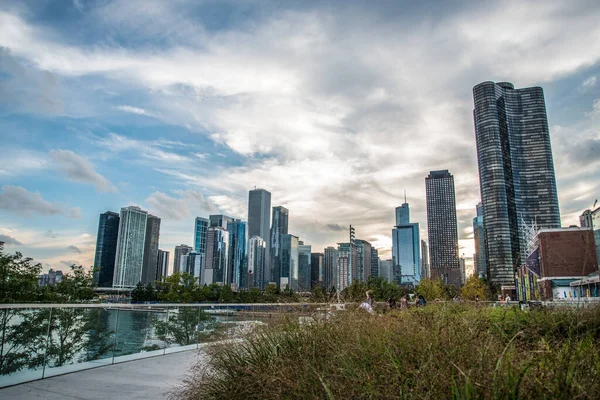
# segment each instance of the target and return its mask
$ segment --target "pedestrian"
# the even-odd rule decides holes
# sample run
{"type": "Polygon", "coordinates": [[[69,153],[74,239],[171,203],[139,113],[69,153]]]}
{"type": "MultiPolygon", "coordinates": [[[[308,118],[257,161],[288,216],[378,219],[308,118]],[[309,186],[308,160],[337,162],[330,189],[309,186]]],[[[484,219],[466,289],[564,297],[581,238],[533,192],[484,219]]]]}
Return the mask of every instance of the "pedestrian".
{"type": "Polygon", "coordinates": [[[395,298],[392,297],[388,299],[388,305],[390,309],[395,309],[396,307],[396,302],[395,298]]]}
{"type": "Polygon", "coordinates": [[[372,297],[372,292],[373,291],[369,290],[365,293],[367,298],[359,307],[359,308],[364,310],[371,314],[374,314],[375,312],[372,307],[373,300],[372,297]]]}
{"type": "Polygon", "coordinates": [[[406,296],[403,296],[401,299],[401,309],[407,309],[409,308],[408,303],[406,296]]]}
{"type": "Polygon", "coordinates": [[[419,302],[419,306],[424,307],[426,305],[426,301],[424,297],[421,295],[418,296],[419,302]]]}
{"type": "Polygon", "coordinates": [[[479,301],[479,297],[477,294],[475,297],[475,302],[478,303],[479,301]]]}

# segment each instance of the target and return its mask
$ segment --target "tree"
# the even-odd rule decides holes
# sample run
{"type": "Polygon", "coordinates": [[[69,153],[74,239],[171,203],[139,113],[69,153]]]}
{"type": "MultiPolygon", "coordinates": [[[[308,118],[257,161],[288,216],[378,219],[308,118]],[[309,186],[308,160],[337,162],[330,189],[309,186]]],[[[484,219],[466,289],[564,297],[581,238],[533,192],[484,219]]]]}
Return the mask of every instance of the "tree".
{"type": "Polygon", "coordinates": [[[225,303],[229,303],[233,301],[234,297],[234,295],[230,285],[223,285],[220,292],[219,302],[225,303]]]}
{"type": "Polygon", "coordinates": [[[436,299],[440,299],[444,296],[443,283],[439,280],[427,279],[423,279],[419,284],[416,290],[418,294],[423,296],[427,301],[432,301],[436,299]]]}
{"type": "Polygon", "coordinates": [[[141,282],[138,282],[138,283],[131,293],[131,299],[132,303],[136,303],[145,301],[145,291],[144,287],[141,282]]]}
{"type": "Polygon", "coordinates": [[[475,275],[471,275],[467,280],[465,284],[461,289],[461,298],[468,300],[475,300],[476,296],[481,300],[488,300],[490,295],[488,288],[484,281],[483,281],[475,275]]]}
{"type": "Polygon", "coordinates": [[[3,244],[0,242],[0,302],[5,303],[17,303],[34,302],[42,300],[42,292],[38,284],[38,276],[40,275],[42,267],[39,263],[34,264],[32,259],[23,257],[21,253],[17,252],[13,255],[5,254],[3,244]]]}
{"type": "Polygon", "coordinates": [[[273,303],[277,302],[280,292],[278,287],[274,284],[269,284],[265,289],[263,296],[264,301],[268,303],[273,303]]]}

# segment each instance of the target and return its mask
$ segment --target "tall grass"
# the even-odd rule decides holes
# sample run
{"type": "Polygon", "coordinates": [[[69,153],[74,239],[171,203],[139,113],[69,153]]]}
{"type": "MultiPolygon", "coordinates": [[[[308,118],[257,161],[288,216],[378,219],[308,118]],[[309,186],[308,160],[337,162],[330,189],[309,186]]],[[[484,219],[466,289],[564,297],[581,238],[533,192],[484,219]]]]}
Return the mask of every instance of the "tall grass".
{"type": "Polygon", "coordinates": [[[600,398],[600,309],[537,311],[524,312],[516,308],[484,308],[464,305],[444,304],[374,316],[357,311],[341,313],[330,320],[318,322],[308,326],[291,321],[262,329],[239,343],[216,346],[210,349],[210,364],[197,367],[193,378],[187,381],[173,397],[181,399],[351,399],[375,398],[380,399],[579,399],[600,398]]]}

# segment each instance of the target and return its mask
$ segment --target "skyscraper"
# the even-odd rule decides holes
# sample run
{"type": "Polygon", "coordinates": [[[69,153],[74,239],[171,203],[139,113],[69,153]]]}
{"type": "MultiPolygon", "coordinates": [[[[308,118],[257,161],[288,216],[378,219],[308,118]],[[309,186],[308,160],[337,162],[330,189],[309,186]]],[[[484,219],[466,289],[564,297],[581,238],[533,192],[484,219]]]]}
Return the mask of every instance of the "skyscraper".
{"type": "Polygon", "coordinates": [[[185,272],[195,277],[197,283],[202,283],[202,269],[205,263],[205,253],[190,251],[190,252],[182,256],[182,266],[184,267],[181,272],[185,272]]]}
{"type": "Polygon", "coordinates": [[[370,276],[377,277],[379,276],[379,260],[378,251],[375,247],[371,247],[371,253],[370,272],[370,276]]]}
{"type": "Polygon", "coordinates": [[[405,203],[396,208],[396,226],[392,231],[392,249],[394,269],[397,273],[395,279],[399,284],[403,284],[417,286],[421,279],[420,245],[419,223],[410,223],[409,203],[405,203]]]}
{"type": "Polygon", "coordinates": [[[351,242],[346,243],[338,243],[338,259],[336,283],[336,289],[341,291],[352,284],[355,274],[352,269],[358,264],[357,255],[357,247],[351,242]]]}
{"type": "Polygon", "coordinates": [[[371,254],[372,248],[370,243],[364,240],[359,239],[355,239],[354,244],[356,247],[357,257],[357,261],[356,266],[354,270],[354,279],[365,282],[367,281],[370,275],[371,271],[371,254]]]}
{"type": "Polygon", "coordinates": [[[311,253],[311,289],[319,285],[323,286],[324,282],[324,253],[311,253]]]}
{"type": "Polygon", "coordinates": [[[282,290],[287,287],[293,290],[298,290],[298,278],[299,280],[298,272],[298,258],[299,254],[298,250],[299,242],[298,237],[290,234],[282,235],[281,240],[281,274],[280,281],[278,285],[282,290]]]}
{"type": "Polygon", "coordinates": [[[173,273],[181,272],[180,273],[186,272],[186,261],[182,257],[190,253],[193,249],[193,248],[184,244],[175,247],[173,263],[173,273]]]}
{"type": "Polygon", "coordinates": [[[324,249],[324,286],[327,291],[329,291],[338,284],[335,282],[337,281],[338,255],[338,251],[336,248],[329,246],[324,249]]]}
{"type": "Polygon", "coordinates": [[[208,219],[200,217],[195,217],[194,241],[194,251],[206,254],[206,238],[207,230],[210,225],[210,221],[208,219]]]}
{"type": "Polygon", "coordinates": [[[307,292],[311,291],[311,245],[299,244],[298,247],[298,286],[297,290],[301,292],[307,292]]]}
{"type": "Polygon", "coordinates": [[[247,223],[238,219],[236,219],[228,222],[227,229],[230,234],[230,258],[229,262],[230,266],[226,282],[232,285],[237,291],[237,288],[247,288],[247,248],[248,244],[247,233],[247,223]]]}
{"type": "Polygon", "coordinates": [[[161,218],[148,214],[146,228],[146,234],[144,248],[144,254],[142,274],[142,278],[141,282],[145,285],[149,283],[154,284],[157,273],[159,242],[161,218]]]}
{"type": "Polygon", "coordinates": [[[157,270],[155,280],[159,281],[168,276],[169,255],[169,251],[164,251],[159,249],[158,252],[157,266],[157,270]]]}
{"type": "Polygon", "coordinates": [[[481,202],[476,207],[476,216],[473,220],[473,230],[474,236],[475,256],[474,260],[475,268],[475,272],[476,276],[483,278],[487,276],[486,248],[485,243],[485,234],[483,222],[483,207],[481,202]]]}
{"type": "Polygon", "coordinates": [[[265,242],[260,236],[255,236],[250,238],[248,248],[248,288],[255,287],[261,287],[263,274],[262,268],[264,267],[264,260],[266,248],[265,242]]]}
{"type": "Polygon", "coordinates": [[[586,209],[579,217],[580,225],[581,226],[579,227],[592,229],[593,227],[593,223],[592,212],[590,209],[586,209]]]}
{"type": "Polygon", "coordinates": [[[379,265],[379,276],[390,282],[390,283],[394,281],[393,272],[393,260],[380,260],[379,265]]]}
{"type": "Polygon", "coordinates": [[[264,262],[262,282],[260,288],[264,288],[267,283],[271,281],[270,260],[270,242],[269,238],[271,202],[271,193],[263,189],[255,189],[249,191],[248,220],[248,237],[259,236],[265,241],[266,249],[266,256],[264,262]]]}
{"type": "Polygon", "coordinates": [[[428,258],[429,260],[428,248],[427,243],[423,240],[421,240],[421,279],[428,279],[430,278],[429,267],[429,263],[428,258]]]}
{"type": "Polygon", "coordinates": [[[458,239],[454,179],[447,169],[440,171],[431,171],[426,180],[426,191],[428,238],[430,261],[430,275],[432,279],[441,279],[449,284],[460,285],[460,272],[458,248],[458,239]]]}
{"type": "Polygon", "coordinates": [[[492,283],[514,285],[514,270],[526,261],[527,251],[523,225],[535,225],[539,228],[560,228],[560,216],[547,118],[543,90],[539,87],[517,89],[509,82],[484,82],[473,87],[474,105],[474,117],[480,185],[483,208],[483,222],[486,238],[489,279],[492,283]]]}
{"type": "Polygon", "coordinates": [[[271,280],[278,283],[280,282],[281,274],[281,236],[288,234],[288,225],[289,211],[284,207],[278,206],[272,208],[272,223],[270,235],[271,280]]]}
{"type": "Polygon", "coordinates": [[[134,288],[141,280],[145,245],[147,217],[148,213],[135,206],[121,208],[120,219],[115,265],[115,270],[113,280],[113,287],[118,288],[134,288]]]}
{"type": "Polygon", "coordinates": [[[230,233],[224,228],[218,226],[209,228],[207,234],[207,250],[203,272],[201,275],[201,284],[209,284],[213,283],[226,284],[226,277],[229,276],[229,259],[230,233]]]}
{"type": "Polygon", "coordinates": [[[229,223],[233,222],[235,218],[220,214],[218,215],[209,215],[210,228],[211,227],[221,227],[225,229],[227,229],[229,223]]]}
{"type": "Polygon", "coordinates": [[[100,214],[94,262],[94,277],[95,281],[99,287],[112,287],[113,281],[118,235],[120,218],[118,213],[109,211],[100,214]]]}

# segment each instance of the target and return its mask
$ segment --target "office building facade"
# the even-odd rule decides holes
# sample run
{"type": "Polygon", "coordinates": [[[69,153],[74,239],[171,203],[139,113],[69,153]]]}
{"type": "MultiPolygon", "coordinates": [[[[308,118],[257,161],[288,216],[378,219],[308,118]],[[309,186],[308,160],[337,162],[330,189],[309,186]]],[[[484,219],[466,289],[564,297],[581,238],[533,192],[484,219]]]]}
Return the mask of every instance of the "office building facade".
{"type": "Polygon", "coordinates": [[[336,288],[338,261],[338,249],[331,246],[324,248],[324,286],[327,291],[331,291],[335,286],[336,288]]]}
{"type": "Polygon", "coordinates": [[[214,283],[223,284],[227,284],[226,278],[229,276],[230,244],[230,232],[221,227],[217,226],[208,228],[207,237],[207,251],[202,276],[203,280],[202,284],[210,284],[214,283]]]}
{"type": "Polygon", "coordinates": [[[220,227],[224,229],[228,229],[228,224],[232,222],[234,222],[235,218],[225,215],[220,214],[218,215],[209,215],[209,226],[212,227],[220,227]]]}
{"type": "Polygon", "coordinates": [[[195,217],[194,234],[194,245],[193,247],[195,252],[206,254],[206,239],[207,231],[210,226],[210,220],[205,218],[199,217],[195,217]]]}
{"type": "Polygon", "coordinates": [[[371,257],[372,247],[370,243],[364,240],[358,239],[354,239],[354,245],[356,246],[357,258],[357,262],[356,267],[354,270],[354,279],[360,281],[366,282],[370,276],[371,270],[371,257]]]}
{"type": "Polygon", "coordinates": [[[146,227],[146,234],[144,248],[144,254],[142,274],[142,278],[141,282],[145,285],[149,284],[154,284],[157,273],[160,227],[161,219],[148,213],[146,227]]]}
{"type": "Polygon", "coordinates": [[[264,259],[266,256],[266,245],[264,240],[260,236],[255,236],[249,239],[248,250],[248,274],[247,281],[248,289],[255,287],[256,288],[260,288],[263,282],[262,278],[264,275],[262,269],[264,266],[264,259]]]}
{"type": "Polygon", "coordinates": [[[180,245],[175,247],[174,253],[173,266],[173,273],[181,273],[186,272],[186,260],[182,258],[189,253],[195,249],[185,244],[180,245]]]}
{"type": "Polygon", "coordinates": [[[377,277],[379,276],[379,259],[378,250],[373,247],[371,247],[371,253],[370,272],[370,276],[377,277]]]}
{"type": "Polygon", "coordinates": [[[395,281],[399,284],[417,286],[421,279],[421,262],[420,260],[421,246],[419,230],[419,223],[410,223],[410,217],[409,204],[405,203],[396,208],[396,226],[392,231],[392,259],[394,263],[395,281]]]}
{"type": "Polygon", "coordinates": [[[159,248],[158,252],[157,263],[157,267],[155,280],[160,281],[167,277],[169,272],[169,256],[171,254],[167,251],[161,250],[159,248]]]}
{"type": "Polygon", "coordinates": [[[452,284],[456,286],[460,285],[460,271],[458,247],[458,233],[456,209],[454,179],[447,169],[440,171],[431,171],[426,180],[426,192],[427,214],[430,273],[432,279],[442,279],[445,283],[452,284]]]}
{"type": "Polygon", "coordinates": [[[113,287],[118,288],[132,288],[142,281],[142,274],[145,244],[147,219],[148,213],[136,206],[129,206],[121,209],[114,274],[113,281],[113,287]]]}
{"type": "Polygon", "coordinates": [[[428,247],[427,243],[423,240],[421,240],[421,279],[430,279],[429,266],[429,258],[428,247]]]}
{"type": "Polygon", "coordinates": [[[271,199],[271,193],[263,189],[255,189],[249,191],[248,216],[248,237],[257,236],[265,240],[266,250],[267,257],[263,258],[264,265],[262,269],[263,274],[262,281],[260,288],[264,289],[266,285],[271,281],[270,258],[270,233],[271,199]]]}
{"type": "Polygon", "coordinates": [[[114,272],[119,226],[120,217],[118,213],[109,211],[100,214],[96,244],[94,263],[94,279],[98,287],[112,287],[113,283],[114,272]]]}
{"type": "Polygon", "coordinates": [[[481,196],[483,207],[483,223],[486,237],[488,278],[492,283],[513,285],[516,268],[524,263],[527,256],[527,244],[525,238],[526,226],[534,225],[538,228],[560,228],[560,217],[553,160],[543,90],[539,87],[517,89],[509,82],[484,82],[473,87],[475,129],[481,196]]]}
{"type": "Polygon", "coordinates": [[[281,290],[288,288],[297,292],[298,288],[299,271],[298,267],[299,257],[299,242],[298,237],[290,234],[282,235],[281,241],[282,247],[281,255],[282,259],[281,275],[279,285],[281,290]]]}
{"type": "Polygon", "coordinates": [[[271,281],[278,283],[281,277],[281,241],[282,235],[288,235],[288,224],[289,212],[287,208],[281,206],[277,206],[272,208],[272,223],[270,233],[270,253],[271,281]]]}
{"type": "Polygon", "coordinates": [[[357,251],[357,247],[351,242],[346,243],[338,243],[338,264],[336,282],[336,288],[340,291],[351,285],[356,274],[354,270],[358,262],[357,251]]]}
{"type": "Polygon", "coordinates": [[[324,253],[311,253],[311,287],[314,288],[318,285],[324,287],[324,253]]]}
{"type": "Polygon", "coordinates": [[[474,260],[475,274],[480,278],[485,278],[487,275],[487,270],[485,236],[483,221],[483,207],[481,202],[476,207],[476,216],[473,220],[473,229],[474,239],[475,255],[474,260]]]}
{"type": "Polygon", "coordinates": [[[303,292],[310,292],[312,287],[311,282],[312,281],[311,276],[311,254],[312,250],[311,245],[299,244],[298,249],[298,291],[303,292]]]}
{"type": "Polygon", "coordinates": [[[247,233],[247,223],[238,219],[228,222],[227,229],[230,234],[230,267],[226,282],[231,285],[234,290],[247,287],[247,277],[248,273],[247,262],[247,248],[248,244],[247,233]]]}

